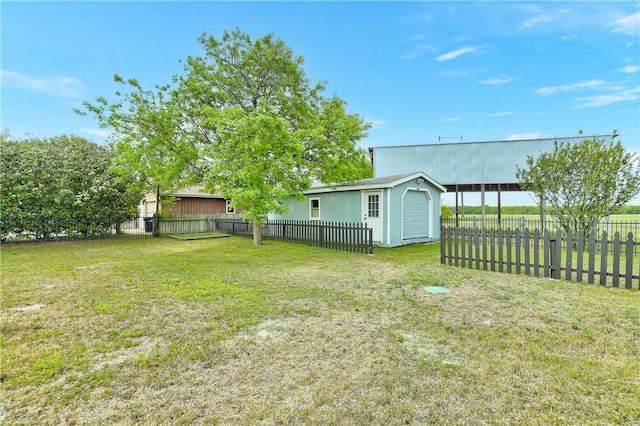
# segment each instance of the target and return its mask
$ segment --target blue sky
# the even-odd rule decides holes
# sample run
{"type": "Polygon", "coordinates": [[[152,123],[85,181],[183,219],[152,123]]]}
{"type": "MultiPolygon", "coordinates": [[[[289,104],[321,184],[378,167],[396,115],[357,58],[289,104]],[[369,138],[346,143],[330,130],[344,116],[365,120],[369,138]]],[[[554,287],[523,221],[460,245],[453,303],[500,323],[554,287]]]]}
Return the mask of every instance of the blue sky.
{"type": "Polygon", "coordinates": [[[640,2],[135,2],[4,2],[0,3],[1,23],[1,123],[14,137],[76,134],[102,143],[106,136],[91,117],[80,117],[71,112],[84,101],[114,94],[113,73],[136,78],[146,87],[169,82],[172,76],[183,71],[179,60],[202,52],[196,40],[203,31],[219,37],[225,29],[239,27],[254,38],[273,32],[305,58],[305,69],[312,81],[328,81],[327,95],[336,94],[347,101],[349,110],[366,118],[373,124],[369,137],[361,142],[363,147],[425,143],[573,136],[581,130],[586,135],[618,133],[626,148],[640,153],[640,2]]]}

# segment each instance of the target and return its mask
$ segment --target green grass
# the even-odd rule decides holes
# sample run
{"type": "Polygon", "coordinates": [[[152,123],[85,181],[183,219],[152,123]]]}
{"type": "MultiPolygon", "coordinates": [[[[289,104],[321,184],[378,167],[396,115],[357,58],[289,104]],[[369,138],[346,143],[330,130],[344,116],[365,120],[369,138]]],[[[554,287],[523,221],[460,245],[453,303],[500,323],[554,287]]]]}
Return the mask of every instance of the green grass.
{"type": "Polygon", "coordinates": [[[370,257],[272,241],[253,248],[250,239],[234,237],[185,241],[159,238],[4,245],[1,250],[2,295],[0,304],[1,384],[0,424],[353,424],[640,424],[640,292],[464,269],[439,265],[439,245],[416,245],[393,249],[379,249],[370,257]],[[424,286],[446,286],[449,294],[428,294],[424,286]]]}

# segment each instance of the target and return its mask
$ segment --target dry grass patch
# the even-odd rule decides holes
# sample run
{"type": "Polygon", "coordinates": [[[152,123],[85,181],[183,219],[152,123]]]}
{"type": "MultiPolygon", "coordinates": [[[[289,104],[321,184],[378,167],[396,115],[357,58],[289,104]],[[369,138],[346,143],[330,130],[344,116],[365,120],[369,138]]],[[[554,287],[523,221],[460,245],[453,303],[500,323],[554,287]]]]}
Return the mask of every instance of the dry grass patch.
{"type": "Polygon", "coordinates": [[[388,250],[378,249],[372,257],[273,242],[255,248],[249,239],[233,238],[187,241],[158,238],[121,241],[97,241],[2,247],[2,300],[0,306],[2,357],[2,408],[0,422],[12,424],[318,424],[639,424],[640,416],[640,293],[441,266],[438,262],[438,247],[420,245],[388,250]],[[423,287],[434,285],[450,288],[449,294],[428,294],[423,287]]]}

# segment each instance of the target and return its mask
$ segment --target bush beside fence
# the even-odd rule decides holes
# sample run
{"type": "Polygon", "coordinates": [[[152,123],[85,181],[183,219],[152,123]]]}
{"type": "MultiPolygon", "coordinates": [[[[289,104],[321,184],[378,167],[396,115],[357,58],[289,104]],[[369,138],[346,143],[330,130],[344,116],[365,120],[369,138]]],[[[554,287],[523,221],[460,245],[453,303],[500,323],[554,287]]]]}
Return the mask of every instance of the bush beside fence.
{"type": "Polygon", "coordinates": [[[478,269],[546,277],[550,278],[572,280],[594,284],[597,278],[599,285],[640,289],[640,256],[638,252],[640,242],[635,241],[632,233],[622,236],[617,231],[611,241],[606,231],[598,235],[594,232],[590,237],[586,237],[581,233],[573,237],[571,233],[563,234],[559,231],[552,233],[548,231],[540,232],[536,229],[531,232],[527,229],[488,230],[477,228],[450,228],[442,227],[441,232],[441,263],[445,264],[478,269]]]}

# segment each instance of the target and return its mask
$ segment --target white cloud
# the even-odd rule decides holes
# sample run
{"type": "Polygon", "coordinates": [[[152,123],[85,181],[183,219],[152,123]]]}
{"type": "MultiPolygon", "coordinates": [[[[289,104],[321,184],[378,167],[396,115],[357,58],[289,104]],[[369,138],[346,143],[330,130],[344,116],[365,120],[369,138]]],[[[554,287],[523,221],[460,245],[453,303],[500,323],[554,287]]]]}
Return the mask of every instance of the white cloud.
{"type": "Polygon", "coordinates": [[[618,70],[624,73],[631,74],[636,73],[640,71],[640,66],[638,65],[628,65],[618,70]]]}
{"type": "Polygon", "coordinates": [[[72,77],[63,76],[54,78],[42,79],[11,71],[5,70],[0,70],[0,74],[2,78],[2,85],[25,88],[31,90],[41,92],[60,97],[81,98],[84,87],[80,80],[72,77]]]}
{"type": "Polygon", "coordinates": [[[496,117],[500,117],[509,116],[517,113],[513,111],[505,111],[503,112],[494,113],[486,114],[473,115],[465,116],[460,116],[448,117],[441,120],[441,122],[453,122],[468,118],[479,118],[496,117]]]}
{"type": "Polygon", "coordinates": [[[462,77],[474,74],[478,74],[486,71],[485,69],[481,68],[471,68],[469,69],[465,69],[453,70],[447,71],[442,73],[441,76],[446,77],[462,77]]]}
{"type": "Polygon", "coordinates": [[[538,132],[531,132],[529,133],[525,133],[513,134],[509,135],[504,139],[508,141],[519,140],[527,140],[544,138],[542,134],[538,132]]]}
{"type": "Polygon", "coordinates": [[[479,49],[477,46],[469,46],[452,51],[442,55],[436,57],[435,60],[438,62],[442,62],[451,60],[456,58],[462,55],[475,52],[479,49]]]}
{"type": "Polygon", "coordinates": [[[513,115],[516,113],[513,111],[506,111],[502,112],[489,114],[486,116],[491,117],[501,117],[513,115]]]}
{"type": "Polygon", "coordinates": [[[529,113],[526,115],[532,116],[536,116],[549,114],[551,112],[548,110],[544,110],[546,111],[541,111],[529,113]]]}
{"type": "Polygon", "coordinates": [[[103,129],[96,129],[84,128],[79,130],[83,131],[82,132],[104,138],[108,138],[113,133],[109,130],[103,129]]]}
{"type": "Polygon", "coordinates": [[[582,104],[575,108],[576,109],[591,107],[596,107],[603,106],[618,102],[638,100],[640,91],[640,87],[632,89],[608,94],[597,95],[579,98],[576,99],[582,104]]]}
{"type": "Polygon", "coordinates": [[[590,80],[577,83],[557,86],[544,87],[539,89],[535,91],[535,93],[544,96],[546,96],[560,92],[565,92],[577,90],[587,89],[591,89],[603,86],[607,83],[602,80],[590,80]]]}
{"type": "Polygon", "coordinates": [[[521,24],[521,29],[529,29],[533,27],[537,27],[543,24],[551,22],[554,20],[553,16],[546,14],[540,14],[525,20],[521,24]]]}
{"type": "Polygon", "coordinates": [[[637,35],[640,31],[640,12],[636,12],[636,13],[626,16],[615,21],[611,23],[607,26],[612,32],[623,33],[629,35],[637,35]]]}
{"type": "Polygon", "coordinates": [[[372,119],[364,117],[365,121],[370,123],[372,127],[373,128],[382,127],[386,125],[388,123],[384,120],[378,119],[372,119]]]}
{"type": "Polygon", "coordinates": [[[435,47],[431,45],[427,44],[421,44],[416,46],[411,49],[406,53],[400,56],[399,59],[412,60],[423,56],[426,51],[434,51],[435,47]]]}
{"type": "Polygon", "coordinates": [[[461,120],[464,117],[458,116],[454,117],[451,117],[445,118],[440,121],[444,122],[453,122],[461,120]]]}
{"type": "Polygon", "coordinates": [[[487,85],[495,86],[499,86],[510,82],[513,81],[513,78],[502,78],[504,79],[498,78],[490,78],[490,79],[479,81],[479,83],[487,85]]]}

